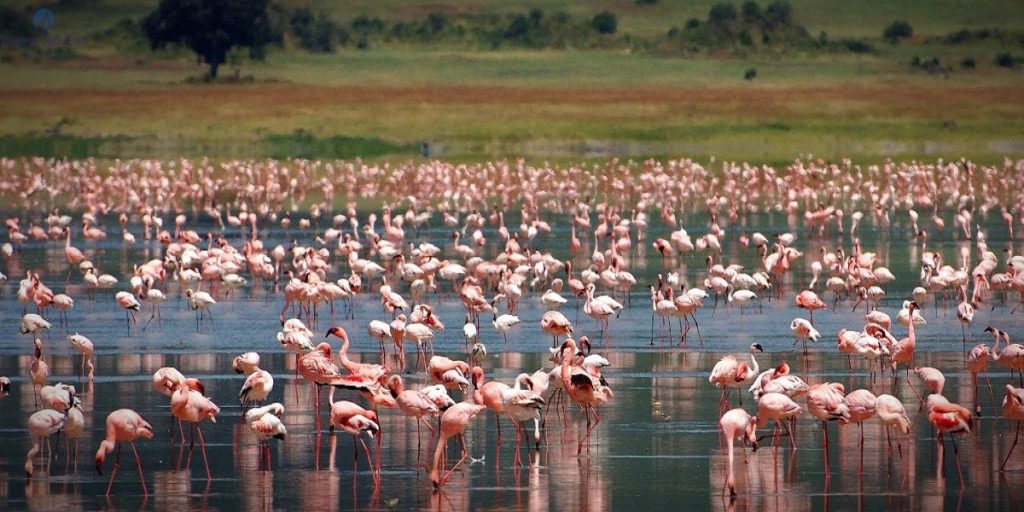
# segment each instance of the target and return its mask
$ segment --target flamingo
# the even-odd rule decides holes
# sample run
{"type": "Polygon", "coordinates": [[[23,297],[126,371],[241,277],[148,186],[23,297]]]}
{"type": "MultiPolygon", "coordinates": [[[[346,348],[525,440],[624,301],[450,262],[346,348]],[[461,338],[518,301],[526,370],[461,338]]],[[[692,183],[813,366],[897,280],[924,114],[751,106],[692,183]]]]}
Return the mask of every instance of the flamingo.
{"type": "Polygon", "coordinates": [[[43,438],[48,438],[57,433],[64,427],[65,415],[63,411],[59,411],[52,409],[43,409],[32,414],[28,420],[28,428],[30,436],[32,440],[32,446],[27,454],[24,468],[28,479],[31,479],[33,475],[33,459],[40,451],[43,438]]]}
{"type": "Polygon", "coordinates": [[[243,374],[248,376],[259,370],[260,358],[259,353],[250,351],[239,355],[234,358],[232,364],[232,369],[238,374],[243,374]]]}
{"type": "Polygon", "coordinates": [[[388,387],[395,398],[397,406],[404,416],[415,418],[417,428],[417,452],[419,457],[420,445],[420,422],[427,426],[433,437],[434,429],[424,417],[429,416],[436,416],[440,414],[440,408],[427,394],[420,390],[405,389],[403,379],[398,375],[393,375],[388,378],[388,387]]]}
{"type": "MultiPolygon", "coordinates": [[[[361,437],[361,433],[366,432],[372,439],[376,436],[379,448],[381,435],[377,413],[372,410],[368,410],[348,401],[338,401],[331,404],[331,417],[330,428],[332,432],[337,427],[352,435],[354,448],[357,440],[362,445],[372,472],[375,485],[380,486],[380,468],[373,466],[368,447],[361,437]]],[[[354,450],[354,468],[358,461],[358,450],[354,450]]]]}
{"type": "MultiPolygon", "coordinates": [[[[152,439],[153,433],[151,425],[133,410],[129,409],[119,409],[110,413],[106,420],[106,431],[105,438],[100,444],[95,457],[97,472],[101,474],[105,458],[119,443],[130,442],[137,464],[138,472],[144,495],[149,496],[141,466],[141,461],[134,442],[139,438],[146,439],[152,439]]],[[[120,450],[119,448],[106,493],[109,497],[114,478],[120,465],[120,450]]]]}
{"type": "Polygon", "coordinates": [[[954,447],[954,451],[962,489],[964,485],[957,444],[952,434],[969,434],[971,430],[971,414],[970,410],[949,401],[941,395],[932,394],[927,397],[928,419],[935,429],[939,443],[943,444],[943,433],[949,433],[954,447]]]}
{"type": "Polygon", "coordinates": [[[287,430],[281,419],[284,413],[284,408],[282,404],[278,403],[271,404],[249,410],[245,412],[244,419],[249,426],[250,430],[256,434],[264,448],[268,465],[270,456],[269,443],[270,438],[284,440],[287,435],[287,430]]]}
{"type": "Polygon", "coordinates": [[[504,383],[493,381],[484,382],[484,371],[480,366],[474,366],[471,371],[471,380],[474,388],[473,397],[474,403],[485,406],[490,410],[494,412],[497,425],[497,443],[500,448],[502,438],[501,429],[501,414],[505,412],[503,397],[505,393],[511,388],[504,383]]]}
{"type": "MultiPolygon", "coordinates": [[[[891,458],[891,440],[889,436],[891,427],[896,427],[901,434],[906,435],[910,433],[910,422],[902,402],[898,398],[887,394],[877,395],[876,402],[876,415],[885,427],[888,445],[888,452],[891,458]]],[[[897,445],[900,457],[902,460],[902,446],[897,436],[897,445]]]]}
{"type": "Polygon", "coordinates": [[[809,339],[815,342],[819,339],[820,333],[814,328],[812,323],[802,318],[796,318],[791,323],[790,328],[796,337],[794,344],[799,341],[803,341],[804,347],[804,355],[808,354],[806,342],[809,339]]]}
{"type": "Polygon", "coordinates": [[[577,457],[581,454],[583,445],[588,442],[593,431],[600,423],[601,419],[595,406],[605,403],[612,398],[612,392],[602,381],[602,379],[588,372],[577,373],[570,370],[570,363],[577,351],[576,344],[572,338],[568,338],[562,345],[560,350],[561,358],[561,380],[563,388],[572,400],[582,406],[587,420],[587,432],[578,442],[577,457]],[[595,420],[591,422],[591,412],[595,420]]]}
{"type": "Polygon", "coordinates": [[[35,334],[40,331],[46,331],[51,328],[51,324],[39,315],[30,312],[22,317],[20,325],[20,332],[23,334],[35,334]]]}
{"type": "MultiPolygon", "coordinates": [[[[982,409],[978,396],[978,372],[986,371],[988,363],[991,356],[991,352],[988,346],[984,344],[979,344],[971,349],[967,362],[967,367],[971,375],[972,383],[972,395],[975,406],[975,414],[980,417],[982,409]]],[[[991,395],[992,391],[990,379],[987,372],[986,373],[986,379],[991,395]]]]}
{"type": "Polygon", "coordinates": [[[844,400],[849,412],[849,416],[848,423],[856,423],[858,427],[858,449],[859,456],[858,476],[862,474],[864,445],[863,434],[863,422],[875,416],[877,411],[877,397],[867,389],[859,389],[853,391],[845,396],[844,400]]]}
{"type": "Polygon", "coordinates": [[[786,421],[796,418],[802,411],[801,407],[797,404],[788,396],[782,393],[773,392],[771,393],[765,393],[757,400],[757,428],[763,428],[768,420],[773,420],[777,423],[774,430],[775,436],[773,442],[773,446],[777,445],[777,440],[779,433],[779,425],[781,425],[786,429],[792,449],[796,448],[795,441],[786,421]]]}
{"type": "Polygon", "coordinates": [[[822,422],[823,439],[822,444],[825,455],[824,461],[826,478],[830,478],[831,472],[829,458],[828,427],[826,422],[839,420],[842,424],[850,421],[850,414],[848,405],[844,401],[844,389],[841,383],[821,383],[813,385],[808,389],[807,396],[808,411],[822,422]]]}
{"type": "Polygon", "coordinates": [[[126,317],[126,326],[130,335],[130,325],[135,322],[135,317],[134,312],[140,311],[141,305],[132,293],[125,291],[120,291],[115,294],[115,299],[119,306],[125,311],[126,317]],[[131,322],[129,324],[129,314],[131,322]]]}
{"type": "Polygon", "coordinates": [[[1011,371],[1011,383],[1012,381],[1012,374],[1015,370],[1020,376],[1020,386],[1024,387],[1024,345],[1017,343],[1010,343],[1009,333],[991,327],[987,327],[985,331],[991,333],[995,339],[992,351],[992,360],[999,363],[1011,371]],[[999,340],[1005,341],[1003,350],[998,350],[999,340]]]}
{"type": "Polygon", "coordinates": [[[999,470],[1001,472],[1005,471],[1005,467],[1017,444],[1019,438],[1021,423],[1024,419],[1024,388],[1016,388],[1010,384],[1006,384],[1006,394],[1002,403],[1004,417],[1008,420],[1015,421],[1016,425],[1014,440],[999,470]]]}
{"type": "Polygon", "coordinates": [[[85,336],[77,333],[68,336],[68,340],[73,349],[80,354],[81,358],[80,369],[83,379],[85,375],[85,369],[88,368],[88,379],[91,383],[94,379],[94,365],[92,359],[94,350],[94,346],[91,340],[85,336]]]}
{"type": "Polygon", "coordinates": [[[812,326],[813,326],[813,311],[821,309],[827,309],[827,305],[820,299],[816,293],[810,290],[803,290],[795,298],[795,304],[798,308],[807,310],[809,314],[809,319],[812,326]]]}
{"type": "Polygon", "coordinates": [[[434,455],[434,459],[429,476],[434,488],[435,492],[440,489],[455,470],[464,462],[468,455],[468,450],[466,449],[464,433],[466,429],[480,413],[486,410],[485,406],[469,402],[460,402],[447,409],[441,416],[439,429],[440,433],[434,455]],[[449,470],[442,474],[440,470],[441,461],[449,438],[459,436],[462,443],[462,455],[458,462],[449,470]]]}
{"type": "Polygon", "coordinates": [[[213,320],[210,308],[212,305],[216,304],[216,300],[208,293],[204,291],[196,291],[189,288],[186,292],[186,298],[188,299],[190,307],[196,312],[196,318],[197,332],[199,329],[200,322],[203,317],[204,313],[212,324],[213,320]]]}
{"type": "Polygon", "coordinates": [[[212,479],[205,450],[205,441],[202,434],[200,424],[204,419],[208,419],[212,422],[216,423],[216,415],[221,409],[198,390],[191,389],[189,379],[180,379],[175,387],[175,391],[171,397],[171,411],[178,420],[190,422],[199,436],[208,481],[212,479]]]}
{"type": "Polygon", "coordinates": [[[752,417],[742,407],[729,410],[719,419],[719,428],[726,440],[727,446],[728,467],[727,476],[724,487],[728,487],[731,498],[736,496],[734,470],[734,442],[737,438],[742,439],[745,445],[750,444],[755,452],[759,446],[756,437],[756,430],[758,421],[758,417],[752,417]]]}
{"type": "MultiPolygon", "coordinates": [[[[738,389],[749,386],[761,371],[754,355],[755,351],[763,353],[763,348],[759,343],[750,344],[750,351],[751,363],[739,362],[735,356],[728,355],[719,360],[713,368],[708,381],[723,390],[720,402],[720,409],[724,409],[729,406],[728,393],[730,388],[738,389]]],[[[740,393],[740,402],[742,405],[742,397],[740,393]]]]}
{"type": "Polygon", "coordinates": [[[498,316],[496,310],[493,314],[492,324],[496,331],[500,332],[502,334],[505,344],[508,345],[507,333],[513,328],[521,322],[518,316],[509,314],[503,314],[498,316]]]}

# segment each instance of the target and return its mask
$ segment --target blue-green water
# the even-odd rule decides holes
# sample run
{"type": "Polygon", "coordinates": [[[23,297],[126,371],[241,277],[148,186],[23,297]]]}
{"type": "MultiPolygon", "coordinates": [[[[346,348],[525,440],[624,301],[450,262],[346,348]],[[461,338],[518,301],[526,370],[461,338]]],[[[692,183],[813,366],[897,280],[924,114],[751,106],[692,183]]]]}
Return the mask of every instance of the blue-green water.
{"type": "MultiPolygon", "coordinates": [[[[358,473],[352,470],[353,445],[348,435],[316,434],[308,383],[294,387],[294,359],[284,354],[275,338],[283,294],[267,284],[246,286],[213,306],[213,325],[196,332],[193,313],[180,298],[176,282],[164,286],[163,321],[126,335],[124,314],[113,300],[114,291],[126,289],[131,266],[160,255],[157,243],[122,246],[115,218],[106,219],[110,236],[99,245],[75,239],[98,267],[122,280],[115,289],[91,293],[76,270],[67,285],[63,241],[29,242],[0,264],[9,281],[0,288],[0,373],[13,379],[12,395],[0,401],[0,495],[7,509],[297,509],[324,510],[377,509],[507,510],[740,509],[762,510],[881,509],[1012,510],[1020,506],[1009,496],[1024,483],[1024,448],[1003,474],[996,471],[1011,443],[1014,426],[999,418],[999,404],[1010,373],[990,364],[993,394],[982,384],[983,415],[972,434],[958,440],[966,485],[961,489],[950,447],[941,459],[927,419],[919,415],[915,395],[901,380],[898,392],[912,419],[912,438],[903,440],[905,460],[888,458],[884,431],[875,419],[864,427],[863,476],[858,476],[857,426],[830,425],[833,476],[824,479],[820,424],[804,415],[796,432],[798,450],[763,448],[754,454],[737,455],[737,500],[722,497],[726,451],[716,431],[719,391],[706,381],[712,366],[725,354],[743,356],[751,342],[763,344],[762,368],[786,360],[808,382],[839,381],[849,390],[870,386],[864,361],[855,360],[852,375],[834,345],[839,328],[860,329],[864,310],[852,314],[849,300],[814,316],[822,337],[805,360],[794,346],[788,323],[804,313],[792,307],[793,291],[808,283],[810,263],[823,248],[853,250],[849,236],[810,241],[794,219],[765,213],[728,226],[723,260],[757,269],[758,254],[735,243],[740,233],[794,231],[804,255],[785,280],[786,297],[741,312],[710,301],[697,314],[705,347],[691,330],[686,349],[677,346],[677,334],[653,337],[647,287],[660,272],[680,271],[691,286],[702,284],[707,263],[700,253],[665,262],[649,243],[669,230],[655,225],[629,256],[629,270],[638,277],[629,308],[611,322],[610,337],[602,341],[596,324],[567,304],[563,311],[613,364],[604,373],[616,395],[604,408],[589,450],[576,457],[576,441],[585,429],[583,415],[571,407],[567,424],[551,410],[540,455],[528,468],[512,468],[512,433],[505,419],[500,450],[494,414],[486,414],[470,427],[467,438],[471,455],[484,461],[467,465],[437,494],[422,468],[433,449],[424,430],[422,452],[418,454],[415,423],[392,410],[380,411],[384,434],[382,483],[377,493],[361,456],[358,473]],[[63,447],[46,472],[37,457],[36,476],[27,484],[22,468],[29,445],[26,422],[35,405],[28,373],[32,337],[17,334],[22,308],[16,301],[17,282],[27,270],[37,271],[55,292],[68,291],[77,301],[69,315],[70,331],[85,334],[96,344],[96,380],[81,393],[89,436],[80,443],[78,472],[65,473],[63,447]],[[197,445],[189,471],[183,469],[190,448],[171,442],[168,400],[151,388],[151,373],[166,365],[203,380],[210,397],[223,408],[216,424],[202,424],[214,480],[207,483],[197,445]],[[260,469],[256,440],[240,420],[236,397],[243,379],[230,370],[231,358],[248,349],[259,351],[277,383],[271,399],[284,403],[288,439],[271,443],[271,471],[260,469]],[[151,496],[143,498],[128,450],[110,498],[104,498],[108,474],[96,475],[92,461],[107,413],[121,407],[132,407],[155,426],[155,439],[137,443],[151,496]]],[[[492,356],[483,363],[489,377],[510,383],[517,373],[546,367],[550,339],[537,325],[543,312],[538,291],[523,301],[518,312],[524,323],[510,333],[508,347],[485,318],[480,333],[492,356]]],[[[916,364],[938,367],[946,374],[946,397],[970,406],[970,380],[962,362],[960,326],[951,301],[945,308],[924,304],[928,324],[919,328],[916,364]]],[[[875,251],[897,276],[880,308],[893,316],[917,283],[921,248],[899,222],[881,235],[866,221],[859,234],[865,251],[875,251]]],[[[370,319],[388,319],[375,292],[365,292],[353,301],[352,317],[322,315],[316,332],[325,332],[330,324],[342,325],[353,335],[353,348],[365,360],[374,360],[378,344],[364,334],[370,319]]],[[[443,283],[443,293],[427,298],[448,328],[435,341],[435,352],[463,358],[462,305],[443,283]]],[[[983,331],[988,324],[1008,331],[1016,341],[1024,334],[1024,314],[1009,315],[1017,296],[1004,305],[994,296],[995,308],[980,307],[970,332],[975,343],[992,341],[983,331]]],[[[77,382],[77,357],[56,326],[42,337],[52,382],[77,382]]],[[[568,218],[549,217],[557,231],[534,241],[533,247],[567,258],[568,218]]],[[[949,228],[945,237],[931,236],[927,250],[938,250],[951,262],[968,241],[954,239],[949,228]]],[[[436,227],[407,235],[410,240],[429,240],[452,254],[448,229],[436,227]]],[[[271,230],[262,234],[268,247],[291,240],[312,240],[313,232],[271,230]]],[[[995,217],[986,223],[990,249],[1011,247],[995,217]]],[[[683,223],[694,238],[706,231],[707,218],[688,216],[683,223]]],[[[585,268],[593,247],[587,239],[575,267],[585,268]]],[[[349,272],[334,256],[332,280],[349,272]]],[[[422,373],[405,376],[414,385],[427,381],[422,373]]],[[[877,393],[890,391],[887,379],[872,389],[877,393]]],[[[360,397],[340,391],[338,397],[360,402],[360,397]]],[[[753,400],[745,393],[743,405],[753,412],[753,400]]],[[[229,242],[240,247],[238,233],[229,233],[229,242]]],[[[199,223],[200,234],[215,227],[199,223]]],[[[494,226],[484,232],[497,240],[494,226]]]]}

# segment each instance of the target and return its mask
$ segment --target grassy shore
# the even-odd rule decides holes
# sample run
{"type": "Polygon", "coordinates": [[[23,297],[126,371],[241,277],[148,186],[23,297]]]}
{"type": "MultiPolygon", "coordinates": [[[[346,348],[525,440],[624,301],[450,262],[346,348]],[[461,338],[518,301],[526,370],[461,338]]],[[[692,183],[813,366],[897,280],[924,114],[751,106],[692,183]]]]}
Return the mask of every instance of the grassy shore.
{"type": "MultiPolygon", "coordinates": [[[[927,37],[966,27],[1021,28],[1020,17],[999,16],[1012,6],[1006,2],[922,6],[915,2],[846,4],[838,8],[858,11],[824,16],[823,1],[792,1],[799,20],[811,30],[827,30],[829,34],[879,37],[883,26],[898,16],[914,23],[915,39],[895,46],[877,41],[875,53],[800,53],[721,58],[702,56],[685,58],[622,50],[481,50],[376,46],[364,51],[344,47],[332,54],[315,55],[291,49],[272,50],[264,62],[241,61],[221,70],[244,78],[238,83],[197,84],[189,80],[206,70],[184,51],[170,57],[142,51],[125,52],[92,42],[83,35],[123,17],[142,16],[151,6],[110,1],[87,13],[58,12],[58,20],[72,36],[85,38],[69,59],[14,58],[0,64],[0,154],[163,158],[209,154],[220,157],[310,156],[385,159],[418,158],[421,140],[430,142],[434,156],[461,161],[520,156],[557,162],[607,158],[688,157],[783,163],[802,155],[872,162],[888,159],[968,158],[988,163],[1024,153],[1024,70],[996,66],[991,56],[1002,50],[1024,55],[1024,50],[989,41],[951,46],[927,41],[927,37]],[[940,59],[947,71],[933,74],[909,65],[914,56],[940,59]],[[966,56],[977,59],[973,70],[957,66],[966,56]],[[757,69],[755,80],[744,80],[746,69],[757,69]]],[[[622,30],[651,34],[705,15],[710,2],[682,6],[666,1],[646,9],[629,2],[583,2],[563,1],[516,4],[518,10],[537,5],[581,15],[604,8],[619,9],[622,30]]],[[[505,4],[488,0],[474,3],[377,2],[367,14],[417,17],[439,8],[506,9],[505,4]]],[[[352,2],[313,2],[338,12],[351,12],[352,2]]]]}

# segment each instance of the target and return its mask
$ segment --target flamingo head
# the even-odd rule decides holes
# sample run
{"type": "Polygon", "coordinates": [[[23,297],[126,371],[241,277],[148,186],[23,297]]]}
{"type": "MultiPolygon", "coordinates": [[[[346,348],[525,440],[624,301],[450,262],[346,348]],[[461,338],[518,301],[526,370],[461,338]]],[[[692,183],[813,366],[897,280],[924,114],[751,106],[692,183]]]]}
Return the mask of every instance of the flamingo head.
{"type": "Polygon", "coordinates": [[[764,351],[763,346],[758,343],[752,343],[750,347],[752,353],[755,350],[759,352],[763,352],[764,351]]]}
{"type": "Polygon", "coordinates": [[[333,326],[326,333],[325,337],[329,337],[332,335],[343,339],[347,339],[347,333],[342,327],[338,326],[333,326]]]}

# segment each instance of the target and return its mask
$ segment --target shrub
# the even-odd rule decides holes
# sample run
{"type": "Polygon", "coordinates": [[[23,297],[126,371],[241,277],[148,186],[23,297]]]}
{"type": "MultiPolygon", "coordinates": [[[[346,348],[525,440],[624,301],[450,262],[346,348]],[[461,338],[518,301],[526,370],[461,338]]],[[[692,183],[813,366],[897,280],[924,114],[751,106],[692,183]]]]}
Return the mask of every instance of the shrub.
{"type": "Polygon", "coordinates": [[[755,68],[750,68],[745,71],[744,75],[744,79],[750,81],[757,77],[757,69],[755,68]]]}
{"type": "Polygon", "coordinates": [[[1015,63],[1015,59],[1010,53],[1004,52],[996,55],[995,60],[996,64],[1001,67],[1012,68],[1015,63]]]}
{"type": "Polygon", "coordinates": [[[602,11],[593,17],[591,21],[591,26],[602,34],[614,34],[617,29],[617,16],[613,13],[609,11],[602,11]]]}
{"type": "Polygon", "coordinates": [[[965,69],[974,69],[976,66],[975,58],[971,57],[967,57],[961,61],[960,66],[965,69]]]}
{"type": "Polygon", "coordinates": [[[892,23],[884,30],[883,35],[884,39],[894,44],[898,42],[901,39],[913,37],[913,30],[909,22],[897,20],[892,23]]]}

